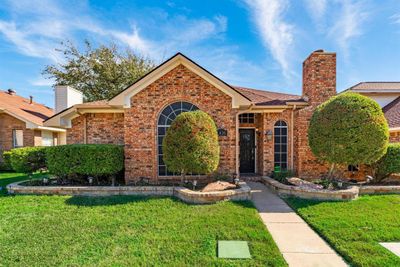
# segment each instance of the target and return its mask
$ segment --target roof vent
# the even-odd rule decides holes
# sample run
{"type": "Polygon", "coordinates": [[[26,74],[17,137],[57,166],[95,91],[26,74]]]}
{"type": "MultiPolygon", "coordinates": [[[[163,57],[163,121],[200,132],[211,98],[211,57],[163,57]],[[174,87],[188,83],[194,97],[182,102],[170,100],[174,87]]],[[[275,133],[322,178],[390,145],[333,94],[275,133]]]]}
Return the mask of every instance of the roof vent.
{"type": "Polygon", "coordinates": [[[29,99],[29,104],[33,104],[33,96],[29,96],[30,100],[29,99]]]}
{"type": "Polygon", "coordinates": [[[10,89],[7,90],[7,93],[10,95],[15,95],[16,93],[16,91],[10,88],[10,89]]]}

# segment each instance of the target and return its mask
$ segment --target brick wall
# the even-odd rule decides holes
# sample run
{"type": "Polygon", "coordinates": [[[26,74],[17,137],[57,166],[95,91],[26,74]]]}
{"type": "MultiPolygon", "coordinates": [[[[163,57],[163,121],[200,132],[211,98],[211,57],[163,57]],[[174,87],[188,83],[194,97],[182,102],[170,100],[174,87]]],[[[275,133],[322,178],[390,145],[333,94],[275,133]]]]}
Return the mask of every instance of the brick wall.
{"type": "Polygon", "coordinates": [[[7,114],[0,114],[0,155],[4,151],[9,150],[13,148],[13,129],[19,130],[23,130],[23,146],[31,146],[35,145],[35,134],[36,136],[36,142],[40,142],[37,139],[37,135],[41,133],[30,129],[26,129],[26,123],[7,114]]]}
{"type": "Polygon", "coordinates": [[[320,51],[315,51],[303,62],[303,96],[308,100],[309,106],[296,112],[295,117],[295,131],[294,135],[295,153],[295,169],[300,177],[308,179],[317,178],[326,175],[329,167],[316,159],[312,153],[308,143],[308,129],[310,120],[314,110],[317,106],[336,94],[336,53],[327,53],[320,51]]]}
{"type": "Polygon", "coordinates": [[[235,121],[236,111],[232,109],[230,97],[182,65],[179,65],[143,90],[131,98],[131,108],[125,111],[125,178],[127,183],[131,183],[141,177],[157,178],[158,176],[156,137],[158,116],[164,107],[177,101],[186,101],[195,105],[212,116],[218,128],[224,128],[228,132],[227,136],[219,137],[219,141],[221,149],[220,156],[220,163],[218,171],[222,173],[231,173],[235,171],[235,141],[236,143],[235,121]]]}
{"type": "Polygon", "coordinates": [[[265,131],[271,130],[273,134],[274,132],[274,126],[277,121],[281,120],[286,122],[288,129],[288,145],[287,150],[288,154],[287,155],[288,169],[292,169],[291,166],[292,162],[291,161],[292,132],[291,127],[292,122],[291,119],[291,110],[286,110],[281,113],[266,113],[262,115],[264,115],[263,126],[264,134],[262,135],[263,143],[263,170],[262,175],[271,175],[274,169],[274,134],[270,141],[265,135],[265,131]]]}
{"type": "Polygon", "coordinates": [[[124,144],[124,113],[91,113],[89,114],[85,114],[73,119],[72,122],[72,128],[67,130],[67,143],[70,144],[82,143],[95,144],[124,144]],[[86,137],[85,134],[85,127],[86,129],[86,137]]]}
{"type": "Polygon", "coordinates": [[[391,132],[389,137],[389,141],[392,143],[400,142],[400,132],[391,132]]]}

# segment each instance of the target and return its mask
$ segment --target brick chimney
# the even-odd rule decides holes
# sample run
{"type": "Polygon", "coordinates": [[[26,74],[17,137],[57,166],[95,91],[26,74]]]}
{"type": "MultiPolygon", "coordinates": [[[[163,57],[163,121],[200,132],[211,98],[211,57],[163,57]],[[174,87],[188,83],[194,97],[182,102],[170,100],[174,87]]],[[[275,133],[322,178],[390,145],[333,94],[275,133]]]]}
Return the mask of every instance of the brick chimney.
{"type": "Polygon", "coordinates": [[[57,113],[76,104],[80,104],[83,103],[83,96],[81,92],[69,86],[56,85],[54,89],[55,93],[55,112],[57,113]]]}
{"type": "Polygon", "coordinates": [[[336,94],[336,53],[326,52],[323,50],[316,50],[309,55],[307,59],[303,63],[303,78],[302,95],[304,99],[306,99],[311,106],[316,106],[324,102],[336,94]]]}

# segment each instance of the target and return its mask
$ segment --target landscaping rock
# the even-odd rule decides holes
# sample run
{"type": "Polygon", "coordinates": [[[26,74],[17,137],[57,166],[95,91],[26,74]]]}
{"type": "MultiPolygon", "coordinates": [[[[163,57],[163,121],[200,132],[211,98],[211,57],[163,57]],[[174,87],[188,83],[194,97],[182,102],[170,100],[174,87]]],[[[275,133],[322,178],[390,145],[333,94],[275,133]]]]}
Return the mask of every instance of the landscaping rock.
{"type": "Polygon", "coordinates": [[[236,185],[228,182],[222,181],[217,181],[212,183],[211,183],[207,185],[207,186],[203,188],[202,192],[203,192],[222,191],[231,189],[235,189],[236,187],[236,185]]]}
{"type": "Polygon", "coordinates": [[[293,178],[288,178],[286,179],[290,184],[304,188],[319,189],[323,189],[323,186],[321,185],[315,184],[296,177],[291,177],[293,178]]]}

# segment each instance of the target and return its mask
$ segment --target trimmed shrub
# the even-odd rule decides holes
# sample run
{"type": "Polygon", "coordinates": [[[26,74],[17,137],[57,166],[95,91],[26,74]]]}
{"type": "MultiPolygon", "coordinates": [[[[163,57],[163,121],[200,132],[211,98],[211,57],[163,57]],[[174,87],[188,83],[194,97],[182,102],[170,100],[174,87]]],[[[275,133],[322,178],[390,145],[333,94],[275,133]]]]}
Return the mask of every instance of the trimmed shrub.
{"type": "Polygon", "coordinates": [[[105,144],[74,144],[72,145],[66,145],[50,147],[46,150],[47,166],[50,173],[60,177],[87,176],[104,176],[108,175],[111,176],[116,174],[124,168],[124,154],[123,147],[119,145],[105,144]]]}
{"type": "Polygon", "coordinates": [[[17,172],[25,173],[29,174],[39,170],[40,169],[46,167],[46,157],[45,153],[46,147],[25,147],[21,148],[17,148],[10,150],[10,162],[13,170],[17,172]]]}
{"type": "Polygon", "coordinates": [[[10,159],[11,153],[10,151],[4,151],[2,155],[2,161],[0,163],[0,170],[7,171],[13,171],[13,168],[12,168],[10,159]]]}
{"type": "Polygon", "coordinates": [[[372,165],[374,172],[374,178],[373,182],[376,183],[380,182],[386,178],[387,178],[392,174],[396,173],[400,173],[400,143],[393,143],[388,145],[387,153],[378,161],[374,164],[372,165]]]}
{"type": "Polygon", "coordinates": [[[163,159],[169,171],[181,174],[183,183],[184,176],[189,173],[202,174],[209,174],[217,169],[219,162],[219,152],[220,150],[218,140],[217,128],[212,118],[206,112],[199,111],[186,112],[179,114],[168,129],[162,145],[163,149],[163,159]]]}
{"type": "Polygon", "coordinates": [[[311,119],[308,132],[309,144],[314,155],[321,160],[331,163],[331,175],[336,164],[350,165],[367,164],[372,164],[381,158],[386,152],[389,139],[388,125],[381,108],[374,100],[356,93],[344,93],[337,96],[333,97],[316,108],[311,119]]]}

